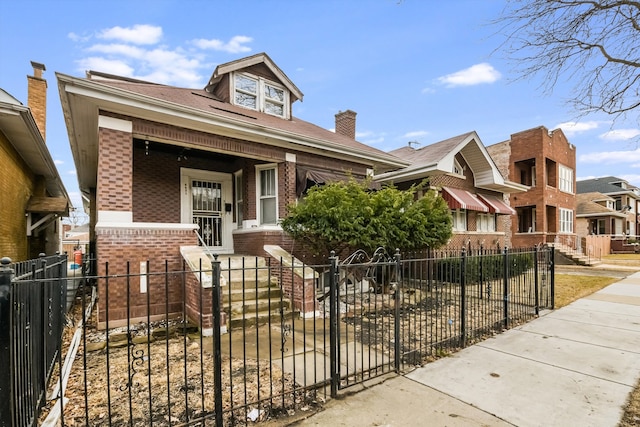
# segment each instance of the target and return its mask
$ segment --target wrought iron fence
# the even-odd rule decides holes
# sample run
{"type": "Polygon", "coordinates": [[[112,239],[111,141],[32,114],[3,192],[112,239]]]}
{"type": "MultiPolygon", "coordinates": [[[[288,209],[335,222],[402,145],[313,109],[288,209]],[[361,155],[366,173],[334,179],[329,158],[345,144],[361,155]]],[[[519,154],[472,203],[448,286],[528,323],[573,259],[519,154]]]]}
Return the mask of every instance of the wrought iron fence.
{"type": "MultiPolygon", "coordinates": [[[[406,371],[537,316],[540,309],[553,308],[553,250],[525,250],[461,252],[428,252],[403,256],[379,251],[371,256],[361,251],[343,260],[331,255],[326,265],[299,265],[294,260],[243,258],[239,261],[228,258],[213,259],[210,266],[191,269],[185,264],[180,271],[170,271],[166,261],[163,269],[153,270],[148,262],[143,274],[133,274],[129,263],[124,274],[109,274],[109,265],[105,266],[106,275],[87,277],[79,291],[78,304],[72,314],[82,335],[65,393],[62,425],[241,425],[309,409],[336,395],[339,390],[386,373],[406,371]],[[115,318],[114,299],[103,296],[126,294],[126,318],[115,318]],[[96,287],[106,288],[97,310],[90,310],[96,287]],[[130,297],[140,289],[145,291],[143,296],[130,297]],[[190,287],[195,277],[200,286],[190,287]],[[311,286],[304,285],[311,278],[311,286]]],[[[52,408],[60,398],[49,403],[52,408]]]]}
{"type": "Polygon", "coordinates": [[[56,255],[12,264],[10,259],[3,257],[0,269],[0,352],[3,363],[0,387],[3,396],[0,400],[0,426],[36,426],[38,416],[45,403],[47,386],[55,372],[56,363],[60,362],[61,354],[61,338],[65,322],[65,316],[67,284],[67,257],[56,255]]]}

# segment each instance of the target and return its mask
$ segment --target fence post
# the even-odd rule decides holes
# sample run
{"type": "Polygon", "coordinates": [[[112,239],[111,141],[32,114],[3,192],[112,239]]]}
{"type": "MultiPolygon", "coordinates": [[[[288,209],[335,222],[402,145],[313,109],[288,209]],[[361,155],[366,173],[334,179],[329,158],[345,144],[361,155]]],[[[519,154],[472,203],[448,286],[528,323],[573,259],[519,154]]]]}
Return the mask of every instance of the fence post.
{"type": "Polygon", "coordinates": [[[212,305],[213,329],[214,351],[214,386],[215,394],[214,405],[216,425],[223,426],[223,410],[222,395],[223,391],[222,384],[222,367],[221,344],[220,291],[221,291],[220,280],[221,269],[217,254],[214,253],[212,263],[212,305]]]}
{"type": "Polygon", "coordinates": [[[466,347],[466,290],[466,267],[467,253],[464,247],[461,252],[460,275],[460,284],[461,288],[460,297],[460,325],[461,345],[463,348],[466,347]]]}
{"type": "Polygon", "coordinates": [[[555,248],[551,247],[548,249],[550,252],[550,260],[549,267],[550,281],[551,303],[551,310],[555,309],[555,272],[554,274],[555,269],[554,264],[555,266],[555,248]]]}
{"type": "Polygon", "coordinates": [[[539,269],[538,265],[539,253],[537,244],[534,248],[534,282],[535,304],[535,315],[538,316],[539,314],[539,287],[538,283],[539,277],[539,269]]]}
{"type": "Polygon", "coordinates": [[[340,379],[338,365],[339,365],[337,336],[338,320],[337,293],[337,282],[338,268],[337,264],[338,260],[335,251],[331,251],[329,261],[330,259],[330,276],[329,281],[330,289],[329,293],[330,309],[330,365],[331,387],[331,397],[333,398],[337,397],[337,392],[340,379]]]}
{"type": "Polygon", "coordinates": [[[11,363],[11,351],[10,347],[12,342],[11,325],[11,282],[15,271],[8,266],[11,264],[11,259],[7,257],[3,257],[0,261],[0,359],[10,363],[5,362],[4,366],[0,367],[0,396],[4,396],[0,401],[0,427],[8,427],[12,426],[11,405],[12,401],[11,382],[13,367],[11,363]]]}
{"type": "Polygon", "coordinates": [[[509,264],[508,260],[509,256],[508,248],[505,246],[503,250],[503,291],[504,307],[503,311],[504,321],[504,328],[508,329],[509,325],[508,310],[508,302],[509,294],[508,296],[509,284],[509,264]]]}
{"type": "Polygon", "coordinates": [[[394,318],[394,333],[395,337],[394,342],[394,366],[396,373],[400,373],[401,352],[400,321],[401,287],[401,257],[399,248],[397,248],[394,256],[396,265],[396,282],[394,286],[394,309],[395,313],[394,318]]]}

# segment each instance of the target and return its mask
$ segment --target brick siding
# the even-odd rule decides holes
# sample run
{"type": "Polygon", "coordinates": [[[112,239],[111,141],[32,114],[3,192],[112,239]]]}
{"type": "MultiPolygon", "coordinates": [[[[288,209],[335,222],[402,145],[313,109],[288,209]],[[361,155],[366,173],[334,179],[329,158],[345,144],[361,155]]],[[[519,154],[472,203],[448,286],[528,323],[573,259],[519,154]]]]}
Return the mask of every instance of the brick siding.
{"type": "Polygon", "coordinates": [[[6,138],[4,134],[0,131],[0,193],[5,201],[12,201],[8,203],[2,203],[0,209],[1,218],[0,225],[0,257],[9,256],[13,261],[22,261],[30,258],[26,231],[26,223],[25,210],[29,200],[33,194],[36,180],[27,165],[6,138]]]}
{"type": "Polygon", "coordinates": [[[155,316],[165,313],[166,302],[165,295],[167,290],[169,295],[168,304],[170,313],[181,313],[183,289],[182,274],[169,275],[169,283],[165,285],[165,275],[148,276],[147,293],[140,293],[140,263],[149,261],[149,272],[165,272],[165,260],[168,272],[179,272],[183,270],[183,261],[179,250],[180,246],[192,246],[197,244],[196,236],[192,231],[178,230],[124,229],[96,229],[96,236],[98,248],[98,276],[107,275],[107,262],[109,275],[127,275],[127,262],[131,276],[128,283],[126,278],[113,278],[108,281],[108,296],[106,279],[101,279],[98,285],[100,301],[98,322],[102,325],[106,320],[106,305],[108,301],[110,322],[127,318],[127,297],[129,303],[130,317],[144,319],[147,315],[147,298],[149,298],[149,316],[155,316]],[[127,295],[127,285],[130,291],[127,295]]]}

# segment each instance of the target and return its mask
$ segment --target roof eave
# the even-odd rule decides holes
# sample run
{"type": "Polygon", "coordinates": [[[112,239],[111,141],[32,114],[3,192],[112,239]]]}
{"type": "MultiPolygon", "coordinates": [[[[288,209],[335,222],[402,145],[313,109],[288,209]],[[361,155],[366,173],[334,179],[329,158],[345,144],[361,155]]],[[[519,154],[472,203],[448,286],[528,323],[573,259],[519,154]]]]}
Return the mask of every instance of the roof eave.
{"type": "MultiPolygon", "coordinates": [[[[296,133],[231,119],[225,116],[178,104],[165,101],[102,84],[57,73],[59,89],[70,141],[77,167],[80,159],[79,147],[71,111],[71,94],[94,100],[92,102],[84,101],[88,105],[97,107],[81,109],[88,114],[97,114],[96,109],[101,106],[119,107],[120,111],[130,115],[144,111],[150,114],[162,115],[165,119],[174,118],[176,123],[184,127],[185,121],[190,121],[194,129],[210,132],[213,125],[219,131],[225,129],[229,136],[240,136],[248,140],[283,147],[290,144],[305,147],[308,151],[319,152],[328,152],[362,162],[371,164],[384,170],[406,167],[408,162],[383,152],[379,154],[367,152],[322,139],[310,137],[296,133]]],[[[84,149],[87,144],[87,136],[83,140],[84,149]]]]}
{"type": "Polygon", "coordinates": [[[52,196],[63,197],[71,204],[70,199],[46,144],[29,108],[21,105],[4,103],[0,103],[0,111],[6,112],[15,125],[22,128],[22,133],[29,135],[26,141],[10,133],[8,129],[5,129],[6,136],[14,148],[35,174],[44,177],[47,190],[52,196]],[[19,144],[13,143],[20,139],[19,144]]]}

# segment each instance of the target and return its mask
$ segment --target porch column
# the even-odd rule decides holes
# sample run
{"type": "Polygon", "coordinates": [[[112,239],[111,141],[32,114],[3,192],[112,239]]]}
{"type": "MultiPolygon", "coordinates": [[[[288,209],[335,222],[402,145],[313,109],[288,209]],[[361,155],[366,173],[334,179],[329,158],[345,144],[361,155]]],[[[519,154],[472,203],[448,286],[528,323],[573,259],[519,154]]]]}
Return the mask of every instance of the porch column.
{"type": "Polygon", "coordinates": [[[97,223],[131,223],[133,218],[132,211],[132,177],[133,173],[132,122],[107,116],[99,116],[98,127],[99,138],[97,176],[97,223]]]}

